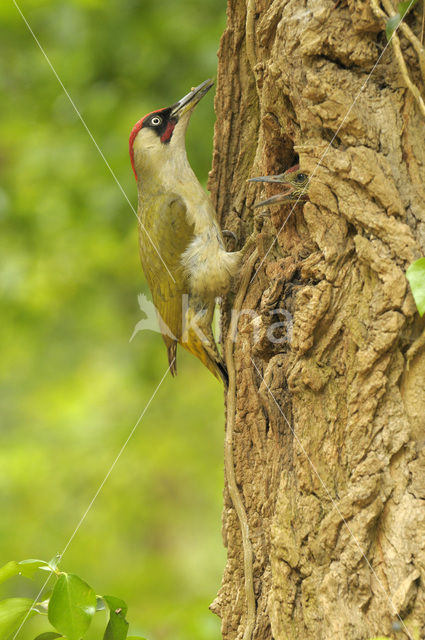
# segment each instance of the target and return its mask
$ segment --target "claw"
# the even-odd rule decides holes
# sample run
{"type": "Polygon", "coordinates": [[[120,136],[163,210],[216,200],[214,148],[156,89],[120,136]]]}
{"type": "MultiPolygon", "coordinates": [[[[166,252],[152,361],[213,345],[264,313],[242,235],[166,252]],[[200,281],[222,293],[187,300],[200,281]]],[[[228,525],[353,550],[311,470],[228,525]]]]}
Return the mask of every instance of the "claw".
{"type": "Polygon", "coordinates": [[[222,230],[222,233],[223,237],[230,238],[232,238],[235,242],[235,243],[237,242],[237,238],[234,232],[233,232],[229,230],[222,230]]]}

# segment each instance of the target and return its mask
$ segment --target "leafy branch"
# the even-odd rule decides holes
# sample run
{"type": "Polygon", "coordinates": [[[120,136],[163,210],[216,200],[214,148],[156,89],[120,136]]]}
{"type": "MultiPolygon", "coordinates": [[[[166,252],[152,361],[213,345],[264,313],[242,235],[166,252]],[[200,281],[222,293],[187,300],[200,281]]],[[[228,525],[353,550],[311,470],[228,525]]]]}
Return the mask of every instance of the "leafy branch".
{"type": "Polygon", "coordinates": [[[145,640],[139,636],[128,636],[127,606],[124,601],[113,596],[96,596],[94,589],[78,576],[58,570],[56,559],[50,562],[41,560],[31,559],[18,562],[12,561],[0,568],[0,583],[19,575],[32,579],[38,570],[48,572],[56,581],[49,598],[39,603],[27,598],[10,598],[0,601],[0,637],[9,640],[31,618],[38,615],[46,616],[54,631],[47,631],[38,636],[33,640],[82,640],[89,628],[96,612],[104,610],[107,612],[107,624],[102,640],[145,640]]]}

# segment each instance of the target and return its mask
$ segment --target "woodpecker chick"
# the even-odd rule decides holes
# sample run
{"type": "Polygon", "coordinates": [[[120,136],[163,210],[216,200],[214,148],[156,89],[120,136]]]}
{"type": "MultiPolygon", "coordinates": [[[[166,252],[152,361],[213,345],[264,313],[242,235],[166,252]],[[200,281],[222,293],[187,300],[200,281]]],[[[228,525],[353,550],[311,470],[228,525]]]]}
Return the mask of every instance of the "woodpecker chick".
{"type": "Polygon", "coordinates": [[[283,202],[290,202],[305,199],[307,195],[309,176],[299,169],[299,165],[295,165],[283,173],[277,175],[256,177],[247,181],[252,182],[265,182],[282,184],[286,187],[284,191],[256,204],[255,208],[265,205],[274,204],[279,204],[283,202]]]}
{"type": "Polygon", "coordinates": [[[150,113],[136,123],[130,135],[129,146],[131,161],[138,189],[139,246],[143,269],[156,307],[172,373],[176,373],[175,358],[178,343],[197,357],[219,378],[227,382],[227,371],[214,340],[211,327],[216,298],[227,294],[233,277],[237,271],[242,256],[241,252],[227,252],[213,205],[201,186],[188,162],[185,145],[185,134],[194,107],[213,85],[212,80],[206,80],[173,105],[150,113]]]}

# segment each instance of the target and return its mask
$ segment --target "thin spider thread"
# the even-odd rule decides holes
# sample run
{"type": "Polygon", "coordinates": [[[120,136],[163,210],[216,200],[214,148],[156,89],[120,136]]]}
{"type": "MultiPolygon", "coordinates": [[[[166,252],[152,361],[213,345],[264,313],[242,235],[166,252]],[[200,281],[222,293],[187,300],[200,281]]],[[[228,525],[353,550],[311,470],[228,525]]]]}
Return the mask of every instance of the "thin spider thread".
{"type": "MultiPolygon", "coordinates": [[[[174,364],[175,358],[172,360],[146,405],[114,460],[85,511],[68,540],[62,552],[58,554],[57,559],[56,567],[58,567],[62,559],[83,523],[104,486],[133,435],[137,427],[141,421],[157,393],[165,378],[174,364]]],[[[51,573],[42,586],[40,590],[26,614],[12,639],[15,640],[27,619],[31,611],[40,598],[52,575],[51,573]]]]}
{"type": "MultiPolygon", "coordinates": [[[[48,56],[26,18],[16,0],[12,0],[16,8],[60,85],[104,162],[116,183],[137,219],[138,223],[146,234],[155,250],[165,267],[171,279],[175,282],[175,280],[151,238],[148,232],[139,218],[136,211],[113,170],[99,146],[85,121],[50,60],[48,56]]],[[[167,374],[174,363],[174,358],[151,397],[138,420],[131,431],[127,439],[113,462],[102,482],[99,486],[89,505],[77,525],[66,544],[62,552],[58,556],[58,566],[88,514],[102,489],[135,431],[138,425],[146,412],[167,374]]],[[[15,640],[27,619],[31,610],[38,601],[51,578],[51,573],[42,586],[32,605],[23,619],[13,638],[15,640]]]]}
{"type": "MultiPolygon", "coordinates": [[[[65,87],[47,55],[17,3],[13,0],[13,2],[59,83],[91,139],[136,217],[138,222],[146,233],[151,243],[167,270],[171,278],[175,281],[159,252],[142,223],[139,219],[135,210],[123,188],[72,99],[65,87]]],[[[253,364],[268,390],[274,401],[304,453],[335,508],[346,526],[349,532],[389,601],[409,637],[411,636],[396,610],[394,605],[369,561],[363,552],[358,542],[313,464],[271,391],[258,369],[253,359],[251,358],[253,364]]],[[[142,418],[175,360],[172,361],[149,401],[99,487],[59,557],[59,563],[83,523],[95,501],[142,418]]],[[[311,181],[343,125],[380,61],[405,16],[404,16],[390,38],[346,113],[337,130],[319,160],[310,177],[304,190],[307,191],[311,181]]],[[[281,232],[292,214],[302,195],[301,193],[261,261],[259,266],[251,279],[253,281],[281,232]]],[[[49,575],[36,598],[32,606],[37,602],[52,575],[49,575]]],[[[15,640],[29,614],[29,611],[12,639],[15,640]]]]}
{"type": "Polygon", "coordinates": [[[143,224],[116,175],[99,146],[85,121],[59,76],[45,51],[16,1],[17,0],[12,0],[14,4],[35,41],[60,85],[88,134],[96,148],[111,174],[114,180],[128,203],[140,226],[147,236],[151,244],[167,271],[174,283],[176,282],[167,265],[163,259],[159,251],[146,228],[143,224]]]}

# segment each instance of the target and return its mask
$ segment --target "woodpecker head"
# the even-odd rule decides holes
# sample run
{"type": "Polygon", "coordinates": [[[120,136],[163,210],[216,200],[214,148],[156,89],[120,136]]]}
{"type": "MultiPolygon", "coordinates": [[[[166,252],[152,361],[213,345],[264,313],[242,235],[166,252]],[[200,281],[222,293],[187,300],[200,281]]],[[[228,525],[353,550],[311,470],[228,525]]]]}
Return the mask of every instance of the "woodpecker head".
{"type": "Polygon", "coordinates": [[[307,197],[307,193],[309,181],[309,175],[299,170],[299,165],[296,165],[281,174],[268,176],[262,176],[250,179],[249,182],[261,182],[278,183],[284,185],[284,191],[256,204],[255,207],[271,204],[279,204],[283,202],[298,201],[307,197]]]}
{"type": "Polygon", "coordinates": [[[131,161],[136,180],[148,172],[160,170],[171,160],[178,170],[178,164],[186,159],[185,140],[185,133],[193,110],[196,105],[214,84],[212,80],[208,79],[193,89],[185,96],[172,106],[154,111],[146,115],[134,125],[129,138],[129,149],[131,161]]]}

